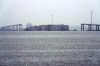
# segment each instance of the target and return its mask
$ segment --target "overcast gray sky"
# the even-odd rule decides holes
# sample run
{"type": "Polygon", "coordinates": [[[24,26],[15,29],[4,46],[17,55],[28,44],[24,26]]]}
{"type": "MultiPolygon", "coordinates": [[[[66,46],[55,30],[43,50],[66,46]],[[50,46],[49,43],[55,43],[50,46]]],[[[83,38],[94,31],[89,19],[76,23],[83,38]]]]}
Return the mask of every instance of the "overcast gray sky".
{"type": "Polygon", "coordinates": [[[4,26],[8,25],[22,23],[20,24],[26,25],[28,23],[32,23],[33,25],[37,24],[35,25],[44,24],[50,24],[52,23],[52,19],[51,15],[54,14],[54,24],[61,24],[76,25],[80,25],[80,23],[90,23],[90,11],[93,10],[93,23],[97,23],[100,24],[100,0],[0,0],[0,26],[4,26]]]}

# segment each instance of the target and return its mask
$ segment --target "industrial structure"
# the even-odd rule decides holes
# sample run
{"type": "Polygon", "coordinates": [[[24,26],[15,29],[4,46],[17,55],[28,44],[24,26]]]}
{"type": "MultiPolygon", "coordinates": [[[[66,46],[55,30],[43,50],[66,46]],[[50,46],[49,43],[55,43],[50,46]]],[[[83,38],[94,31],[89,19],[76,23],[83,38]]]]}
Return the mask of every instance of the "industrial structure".
{"type": "Polygon", "coordinates": [[[15,25],[5,26],[0,28],[1,31],[22,31],[23,29],[23,25],[21,24],[17,24],[15,25]]]}

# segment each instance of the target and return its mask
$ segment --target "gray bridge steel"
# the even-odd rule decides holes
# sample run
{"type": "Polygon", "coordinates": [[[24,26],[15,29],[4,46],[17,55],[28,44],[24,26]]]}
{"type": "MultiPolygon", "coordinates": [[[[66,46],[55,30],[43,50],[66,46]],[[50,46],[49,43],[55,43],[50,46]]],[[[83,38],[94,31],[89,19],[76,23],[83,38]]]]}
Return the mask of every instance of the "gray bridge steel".
{"type": "Polygon", "coordinates": [[[100,31],[100,25],[98,24],[81,24],[81,31],[84,31],[85,30],[85,26],[88,26],[88,31],[93,31],[92,28],[92,26],[95,26],[95,31],[100,31]]]}
{"type": "Polygon", "coordinates": [[[15,24],[17,25],[13,25],[1,27],[1,31],[22,31],[23,27],[23,25],[21,24],[15,24]]]}

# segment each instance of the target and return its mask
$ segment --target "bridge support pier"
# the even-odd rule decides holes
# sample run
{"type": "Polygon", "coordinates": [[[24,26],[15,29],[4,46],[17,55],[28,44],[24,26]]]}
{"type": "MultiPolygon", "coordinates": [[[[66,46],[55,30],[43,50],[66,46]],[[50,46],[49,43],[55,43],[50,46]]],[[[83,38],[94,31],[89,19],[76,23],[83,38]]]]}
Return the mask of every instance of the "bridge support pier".
{"type": "Polygon", "coordinates": [[[84,31],[84,24],[81,24],[81,31],[84,31]]]}
{"type": "Polygon", "coordinates": [[[92,25],[88,25],[88,31],[92,31],[92,25]]]}
{"type": "Polygon", "coordinates": [[[100,31],[99,29],[99,25],[96,25],[96,31],[100,31]]]}

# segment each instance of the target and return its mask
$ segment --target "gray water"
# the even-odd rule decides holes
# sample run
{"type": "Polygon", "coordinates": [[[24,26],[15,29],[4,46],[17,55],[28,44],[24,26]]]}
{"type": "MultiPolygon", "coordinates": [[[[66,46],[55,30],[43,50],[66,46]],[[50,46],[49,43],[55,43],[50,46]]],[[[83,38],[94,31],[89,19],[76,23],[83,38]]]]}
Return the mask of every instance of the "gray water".
{"type": "Polygon", "coordinates": [[[8,32],[4,31],[6,32],[0,32],[0,66],[100,66],[100,32],[84,32],[78,31],[74,32],[70,31],[62,32],[57,31],[51,32],[47,31],[49,32],[42,31],[30,32],[21,31],[23,32],[8,32]]]}

